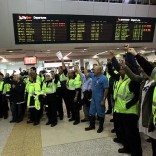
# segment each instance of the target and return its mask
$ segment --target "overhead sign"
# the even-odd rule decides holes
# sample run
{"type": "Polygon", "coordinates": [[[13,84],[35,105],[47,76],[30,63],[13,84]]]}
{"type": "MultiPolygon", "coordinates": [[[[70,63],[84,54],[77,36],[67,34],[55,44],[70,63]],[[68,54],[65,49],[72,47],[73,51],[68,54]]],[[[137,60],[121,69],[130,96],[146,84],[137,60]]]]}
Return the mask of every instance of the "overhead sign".
{"type": "Polygon", "coordinates": [[[37,57],[24,57],[24,64],[27,65],[32,65],[37,64],[37,57]]]}
{"type": "Polygon", "coordinates": [[[105,16],[101,16],[79,15],[61,15],[39,14],[13,14],[15,41],[16,44],[39,44],[62,43],[110,43],[133,42],[152,42],[154,34],[155,24],[156,18],[130,17],[125,17],[105,16]]]}

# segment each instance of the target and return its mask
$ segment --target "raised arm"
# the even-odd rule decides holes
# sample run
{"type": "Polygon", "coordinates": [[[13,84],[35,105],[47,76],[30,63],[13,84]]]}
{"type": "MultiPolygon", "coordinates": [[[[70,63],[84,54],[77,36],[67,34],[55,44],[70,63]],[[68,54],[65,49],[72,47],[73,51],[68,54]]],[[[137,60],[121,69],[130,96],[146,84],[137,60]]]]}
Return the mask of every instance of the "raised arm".
{"type": "Polygon", "coordinates": [[[129,48],[128,52],[135,56],[135,57],[137,60],[137,61],[144,71],[148,76],[151,76],[152,71],[154,68],[155,67],[154,64],[152,64],[142,56],[139,54],[138,55],[134,48],[129,48]]]}
{"type": "Polygon", "coordinates": [[[115,72],[113,68],[112,69],[112,64],[110,63],[107,64],[108,70],[108,72],[113,79],[117,81],[119,81],[120,77],[120,74],[116,73],[115,72]]]}
{"type": "Polygon", "coordinates": [[[141,76],[134,74],[130,68],[124,63],[126,62],[122,62],[122,64],[121,64],[126,73],[131,80],[137,82],[141,82],[143,79],[141,76]]]}
{"type": "Polygon", "coordinates": [[[66,69],[66,68],[63,58],[61,60],[62,64],[62,68],[63,70],[66,69]]]}

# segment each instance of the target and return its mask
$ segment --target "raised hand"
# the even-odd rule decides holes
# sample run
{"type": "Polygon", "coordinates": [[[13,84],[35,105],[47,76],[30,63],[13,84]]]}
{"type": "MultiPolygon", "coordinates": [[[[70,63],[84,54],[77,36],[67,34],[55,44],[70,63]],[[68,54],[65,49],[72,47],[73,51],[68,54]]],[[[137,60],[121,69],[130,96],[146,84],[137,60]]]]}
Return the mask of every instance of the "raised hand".
{"type": "Polygon", "coordinates": [[[134,48],[128,48],[128,53],[130,53],[135,56],[136,54],[137,56],[137,53],[134,48]]]}

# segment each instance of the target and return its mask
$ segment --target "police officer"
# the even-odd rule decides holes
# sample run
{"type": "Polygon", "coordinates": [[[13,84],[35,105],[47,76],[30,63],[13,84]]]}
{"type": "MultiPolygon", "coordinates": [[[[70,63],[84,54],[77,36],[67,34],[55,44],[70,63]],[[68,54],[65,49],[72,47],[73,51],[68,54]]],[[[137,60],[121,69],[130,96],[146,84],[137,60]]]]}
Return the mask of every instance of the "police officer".
{"type": "Polygon", "coordinates": [[[8,104],[10,97],[10,92],[11,86],[10,82],[11,84],[10,79],[9,77],[5,77],[4,80],[3,93],[2,92],[3,96],[3,107],[4,119],[7,119],[8,118],[8,114],[9,108],[8,104]]]}
{"type": "Polygon", "coordinates": [[[31,71],[29,74],[29,80],[30,82],[28,86],[27,87],[28,94],[27,103],[28,108],[30,108],[30,119],[26,122],[29,123],[33,123],[34,125],[34,126],[39,124],[40,122],[40,110],[41,108],[40,103],[40,99],[39,101],[41,93],[40,83],[38,83],[36,79],[37,75],[35,72],[31,71]]]}
{"type": "Polygon", "coordinates": [[[90,126],[84,129],[87,131],[95,129],[95,118],[96,112],[99,117],[99,130],[98,128],[97,133],[101,133],[103,131],[103,127],[105,115],[105,101],[107,96],[108,90],[108,79],[102,73],[102,67],[100,66],[98,66],[94,68],[94,73],[90,73],[89,72],[88,77],[92,78],[92,100],[91,102],[89,114],[90,114],[90,126]]]}
{"type": "Polygon", "coordinates": [[[43,85],[43,89],[42,90],[46,95],[46,105],[48,106],[47,110],[48,122],[47,121],[46,125],[51,125],[51,127],[53,127],[57,125],[57,110],[56,105],[57,107],[56,91],[58,80],[59,78],[57,74],[55,76],[55,80],[53,76],[53,79],[50,73],[47,74],[46,75],[46,81],[43,85]]]}
{"type": "MultiPolygon", "coordinates": [[[[152,107],[153,119],[153,123],[156,128],[156,88],[155,86],[153,94],[152,107]]],[[[152,138],[151,139],[152,144],[153,156],[156,155],[156,148],[155,150],[156,144],[156,136],[155,138],[154,137],[152,138]]],[[[155,133],[155,137],[156,135],[155,133]]],[[[156,75],[156,74],[155,73],[155,75],[156,75]]],[[[156,82],[156,79],[155,80],[156,82]]]]}
{"type": "MultiPolygon", "coordinates": [[[[62,66],[58,67],[59,77],[59,78],[61,85],[60,92],[61,102],[63,98],[64,101],[66,106],[67,114],[68,118],[70,118],[71,112],[70,108],[70,104],[68,102],[68,91],[66,87],[67,79],[68,81],[68,75],[67,77],[68,72],[66,67],[64,63],[64,61],[62,58],[61,62],[62,60],[62,66]]],[[[62,112],[63,108],[62,103],[60,106],[59,104],[59,110],[61,110],[62,112]]],[[[62,118],[62,114],[59,114],[60,118],[62,118]]]]}
{"type": "Polygon", "coordinates": [[[3,118],[4,116],[4,110],[3,112],[4,108],[3,103],[4,105],[3,100],[3,90],[4,84],[3,75],[0,71],[0,118],[3,118]]]}
{"type": "Polygon", "coordinates": [[[73,125],[76,125],[80,123],[80,116],[79,109],[79,105],[78,101],[79,103],[81,95],[80,93],[82,81],[81,83],[80,75],[78,73],[76,76],[75,71],[71,71],[67,74],[69,74],[69,79],[67,83],[68,93],[69,98],[70,96],[68,103],[71,104],[71,108],[72,116],[69,120],[69,122],[74,121],[73,125]]]}
{"type": "MultiPolygon", "coordinates": [[[[113,96],[113,91],[114,93],[113,89],[115,84],[115,81],[113,77],[109,74],[109,70],[108,69],[110,65],[112,69],[112,64],[110,59],[107,59],[107,63],[105,72],[104,73],[108,79],[109,83],[109,91],[107,97],[108,105],[108,109],[106,113],[107,114],[111,114],[113,110],[114,105],[113,96]]],[[[115,129],[112,129],[111,132],[114,133],[115,131],[115,129]]],[[[111,119],[110,122],[114,122],[114,119],[111,119]]],[[[115,73],[118,71],[114,71],[115,73]]]]}
{"type": "Polygon", "coordinates": [[[138,103],[139,95],[138,88],[140,88],[140,84],[137,82],[131,81],[125,73],[122,66],[121,65],[119,73],[121,77],[116,86],[116,88],[114,94],[115,104],[114,111],[121,114],[120,117],[120,126],[122,138],[122,142],[124,147],[119,149],[118,152],[121,153],[131,153],[132,156],[142,156],[141,140],[140,139],[139,131],[137,127],[138,123],[138,103]]]}
{"type": "Polygon", "coordinates": [[[8,100],[10,89],[10,85],[8,81],[6,80],[8,79],[3,79],[3,75],[4,74],[0,73],[0,118],[3,118],[3,116],[5,120],[6,119],[8,118],[8,111],[9,109],[8,104],[8,100]]]}
{"type": "MultiPolygon", "coordinates": [[[[61,89],[61,85],[60,80],[58,80],[56,92],[57,103],[57,107],[56,105],[57,109],[58,115],[61,121],[62,119],[63,121],[63,107],[62,102],[61,89]]],[[[55,77],[55,71],[51,71],[51,75],[54,79],[55,77]]]]}

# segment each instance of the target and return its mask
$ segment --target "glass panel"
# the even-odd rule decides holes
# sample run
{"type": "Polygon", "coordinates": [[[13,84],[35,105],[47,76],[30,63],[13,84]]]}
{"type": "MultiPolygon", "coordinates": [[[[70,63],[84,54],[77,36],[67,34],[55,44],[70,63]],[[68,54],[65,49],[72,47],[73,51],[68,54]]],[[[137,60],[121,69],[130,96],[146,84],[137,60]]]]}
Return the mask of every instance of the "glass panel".
{"type": "Polygon", "coordinates": [[[149,4],[149,0],[137,0],[137,4],[141,4],[148,5],[149,4]]]}
{"type": "Polygon", "coordinates": [[[136,4],[149,5],[149,4],[152,5],[156,5],[156,0],[68,0],[71,1],[82,1],[97,2],[104,2],[119,3],[132,4],[136,4]]]}
{"type": "Polygon", "coordinates": [[[115,3],[122,3],[122,0],[111,0],[108,2],[115,3]]]}
{"type": "Polygon", "coordinates": [[[96,2],[108,2],[108,0],[93,0],[96,2]]]}
{"type": "Polygon", "coordinates": [[[123,0],[123,3],[128,4],[136,4],[136,0],[123,0]]]}
{"type": "Polygon", "coordinates": [[[150,0],[150,5],[156,5],[156,0],[150,0]]]}

